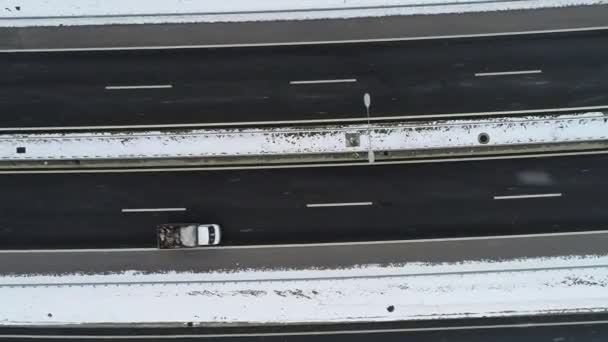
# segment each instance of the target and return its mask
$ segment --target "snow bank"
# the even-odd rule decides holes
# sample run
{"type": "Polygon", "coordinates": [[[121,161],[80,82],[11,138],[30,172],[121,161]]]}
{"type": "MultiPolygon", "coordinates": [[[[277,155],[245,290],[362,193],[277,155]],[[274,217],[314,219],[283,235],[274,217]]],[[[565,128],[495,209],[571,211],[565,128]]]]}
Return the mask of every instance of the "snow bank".
{"type": "Polygon", "coordinates": [[[501,316],[532,314],[588,312],[605,312],[608,308],[608,256],[571,256],[567,257],[518,260],[499,262],[467,262],[452,264],[409,264],[386,266],[370,265],[338,270],[280,270],[276,271],[248,270],[202,274],[185,273],[157,274],[142,274],[134,272],[106,275],[29,275],[0,277],[0,325],[117,323],[237,323],[241,322],[277,323],[380,321],[501,316]]]}
{"type": "Polygon", "coordinates": [[[607,0],[513,0],[509,1],[491,0],[311,0],[286,1],[282,0],[261,0],[257,1],[237,0],[211,1],[176,0],[107,0],[103,1],[93,0],[4,0],[0,10],[0,26],[8,27],[74,25],[133,24],[157,23],[228,22],[290,20],[350,18],[361,17],[376,17],[398,15],[411,15],[512,10],[602,4],[606,4],[607,0]]]}
{"type": "Polygon", "coordinates": [[[608,139],[608,117],[600,112],[571,115],[514,117],[471,120],[454,120],[392,124],[375,124],[369,130],[367,125],[328,126],[321,128],[296,128],[292,127],[256,129],[206,129],[171,131],[116,132],[96,133],[14,134],[0,135],[0,160],[80,160],[205,157],[240,156],[270,156],[341,153],[365,153],[370,149],[374,151],[404,151],[447,150],[457,148],[487,146],[519,146],[523,145],[594,141],[608,139]]]}

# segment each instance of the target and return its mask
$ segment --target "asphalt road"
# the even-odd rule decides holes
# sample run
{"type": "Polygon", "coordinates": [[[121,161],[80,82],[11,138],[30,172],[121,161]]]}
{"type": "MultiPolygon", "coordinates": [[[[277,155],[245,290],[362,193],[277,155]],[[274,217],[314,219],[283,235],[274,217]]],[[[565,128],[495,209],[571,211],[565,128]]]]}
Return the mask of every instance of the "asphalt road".
{"type": "Polygon", "coordinates": [[[424,116],[442,114],[528,110],[535,109],[608,106],[608,30],[576,33],[399,42],[208,49],[68,52],[4,54],[0,60],[0,107],[2,128],[31,127],[210,124],[243,124],[262,121],[276,123],[300,120],[367,120],[362,94],[371,93],[371,118],[424,116]],[[517,74],[487,74],[504,72],[517,74]]]}
{"type": "Polygon", "coordinates": [[[0,176],[0,187],[6,195],[0,199],[0,248],[68,248],[153,247],[155,243],[155,226],[160,223],[177,222],[217,223],[223,226],[225,245],[352,241],[511,234],[605,229],[608,216],[604,195],[608,187],[605,175],[608,171],[608,157],[597,155],[542,158],[442,163],[282,169],[261,169],[210,171],[78,174],[6,174],[0,176]]]}
{"type": "Polygon", "coordinates": [[[21,52],[30,50],[105,49],[163,48],[178,47],[184,48],[215,45],[278,44],[355,40],[409,39],[423,39],[441,36],[453,36],[495,34],[564,30],[578,30],[588,28],[604,27],[608,25],[608,5],[572,6],[525,10],[491,11],[486,12],[356,18],[333,20],[315,20],[232,22],[172,24],[100,25],[45,27],[0,27],[0,52],[21,52]]]}
{"type": "Polygon", "coordinates": [[[298,326],[229,328],[231,327],[166,329],[160,328],[125,328],[117,329],[80,327],[71,329],[59,327],[43,328],[5,328],[0,331],[0,341],[47,340],[95,341],[120,340],[157,341],[288,341],[410,341],[435,342],[510,342],[514,341],[535,342],[604,342],[608,337],[608,321],[599,320],[605,316],[599,315],[585,321],[586,316],[523,317],[512,319],[490,319],[413,322],[399,322],[358,324],[298,326]]]}
{"type": "Polygon", "coordinates": [[[6,250],[0,251],[0,275],[35,274],[39,275],[120,273],[127,269],[147,273],[182,272],[204,273],[259,269],[270,270],[301,269],[342,269],[370,265],[427,264],[456,263],[464,261],[498,261],[534,258],[546,258],[576,255],[605,255],[608,251],[608,231],[587,232],[489,237],[481,239],[475,238],[411,240],[371,243],[352,243],[309,245],[235,246],[228,247],[224,246],[185,250],[132,249],[94,250],[56,250],[40,251],[6,250]]]}

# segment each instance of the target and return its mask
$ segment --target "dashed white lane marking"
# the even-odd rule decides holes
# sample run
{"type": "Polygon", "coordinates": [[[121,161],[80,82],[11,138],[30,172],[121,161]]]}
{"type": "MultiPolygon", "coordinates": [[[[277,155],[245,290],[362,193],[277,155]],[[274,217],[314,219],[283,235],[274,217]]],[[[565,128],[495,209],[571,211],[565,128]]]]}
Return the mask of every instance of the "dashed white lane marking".
{"type": "Polygon", "coordinates": [[[520,71],[515,71],[499,72],[495,72],[475,73],[476,78],[477,77],[498,76],[518,75],[531,74],[538,74],[542,73],[542,70],[524,70],[520,71]]]}
{"type": "Polygon", "coordinates": [[[494,196],[494,200],[505,200],[520,199],[541,198],[545,198],[562,197],[562,193],[549,193],[545,194],[530,194],[514,195],[498,196],[494,196]]]}
{"type": "Polygon", "coordinates": [[[124,85],[120,86],[116,85],[114,86],[105,86],[106,91],[107,90],[124,90],[145,89],[169,89],[173,87],[173,85],[169,84],[165,84],[163,85],[124,85]]]}
{"type": "Polygon", "coordinates": [[[320,203],[306,204],[306,207],[310,208],[325,207],[336,207],[357,206],[369,206],[373,205],[373,202],[344,202],[342,203],[320,203]]]}
{"type": "Polygon", "coordinates": [[[289,83],[292,85],[298,85],[317,84],[321,84],[342,83],[353,83],[357,82],[357,79],[352,78],[350,79],[338,79],[318,80],[306,80],[290,81],[289,83]]]}
{"type": "Polygon", "coordinates": [[[184,211],[188,210],[185,208],[125,208],[121,210],[123,213],[144,212],[169,212],[184,211]]]}

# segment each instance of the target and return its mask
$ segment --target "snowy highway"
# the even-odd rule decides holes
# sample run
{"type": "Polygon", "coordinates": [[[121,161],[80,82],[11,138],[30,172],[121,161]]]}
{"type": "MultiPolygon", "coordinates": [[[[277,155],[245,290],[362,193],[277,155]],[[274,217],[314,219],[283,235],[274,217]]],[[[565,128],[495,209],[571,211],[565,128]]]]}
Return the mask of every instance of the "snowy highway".
{"type": "Polygon", "coordinates": [[[0,341],[257,341],[586,342],[608,342],[608,147],[608,0],[301,0],[297,1],[69,0],[6,0],[0,8],[0,241],[0,341]]]}
{"type": "Polygon", "coordinates": [[[206,49],[60,52],[3,54],[0,63],[3,76],[0,82],[0,127],[4,129],[49,127],[69,129],[121,126],[125,128],[159,125],[172,126],[243,126],[299,123],[366,122],[368,118],[362,99],[364,93],[371,93],[370,119],[374,121],[419,118],[453,118],[484,115],[491,116],[573,112],[577,110],[600,111],[608,108],[608,49],[608,30],[516,36],[363,43],[206,49]]]}
{"type": "Polygon", "coordinates": [[[271,244],[382,240],[603,230],[608,219],[604,197],[608,159],[604,154],[537,158],[495,159],[460,162],[442,162],[422,164],[398,164],[306,167],[259,167],[228,170],[192,169],[132,170],[4,171],[0,178],[0,187],[11,196],[4,197],[0,222],[0,249],[155,247],[155,227],[159,224],[177,222],[218,223],[224,228],[224,243],[228,245],[271,244]]]}

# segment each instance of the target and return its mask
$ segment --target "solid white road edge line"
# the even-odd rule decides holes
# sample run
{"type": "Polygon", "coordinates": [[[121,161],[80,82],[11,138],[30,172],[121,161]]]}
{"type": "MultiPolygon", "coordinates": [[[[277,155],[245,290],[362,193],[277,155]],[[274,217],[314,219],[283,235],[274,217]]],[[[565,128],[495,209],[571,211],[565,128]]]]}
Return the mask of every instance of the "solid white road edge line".
{"type": "MultiPolygon", "coordinates": [[[[123,125],[101,126],[60,126],[38,127],[0,127],[0,132],[37,131],[90,130],[136,129],[155,128],[185,128],[208,127],[230,127],[235,126],[258,125],[297,124],[324,123],[359,122],[367,122],[368,118],[365,116],[354,118],[330,119],[294,120],[270,121],[225,122],[219,123],[187,123],[140,125],[123,125]]],[[[495,111],[460,113],[441,113],[419,114],[392,116],[389,114],[380,114],[383,116],[371,117],[368,119],[373,122],[378,121],[404,119],[428,119],[454,117],[470,117],[507,115],[567,112],[608,109],[608,103],[607,105],[579,107],[550,108],[509,111],[495,111]]]]}
{"type": "Polygon", "coordinates": [[[158,335],[41,335],[25,334],[21,335],[17,334],[0,334],[0,338],[45,339],[133,339],[137,340],[148,339],[206,338],[233,337],[277,336],[336,335],[374,334],[381,333],[410,332],[441,331],[476,330],[482,330],[512,328],[547,327],[608,324],[608,320],[600,320],[592,321],[575,321],[532,323],[504,324],[486,325],[471,325],[444,327],[397,328],[388,329],[344,330],[322,331],[286,332],[260,333],[211,334],[158,335]]]}
{"type": "Polygon", "coordinates": [[[153,46],[131,46],[121,47],[59,48],[21,49],[0,49],[0,53],[39,52],[59,52],[82,51],[150,50],[185,49],[212,48],[264,47],[275,46],[319,45],[342,44],[370,43],[379,42],[392,42],[443,39],[474,38],[480,37],[511,36],[574,32],[582,32],[604,30],[608,30],[608,26],[594,26],[590,27],[570,28],[561,29],[543,30],[512,31],[508,32],[485,33],[452,35],[421,36],[411,37],[378,38],[366,39],[337,40],[317,41],[281,42],[222,44],[173,45],[153,46]]]}
{"type": "Polygon", "coordinates": [[[503,160],[542,158],[574,156],[599,155],[608,154],[608,150],[602,150],[598,151],[585,151],[550,153],[541,153],[521,155],[505,155],[485,157],[444,158],[416,160],[382,161],[377,161],[373,164],[366,162],[335,163],[319,164],[305,164],[250,166],[208,167],[161,168],[151,168],[139,169],[135,168],[115,169],[106,169],[52,170],[0,170],[0,174],[54,174],[103,173],[130,173],[175,172],[212,171],[239,170],[293,169],[312,168],[368,166],[397,165],[439,163],[503,160]]]}
{"type": "MultiPolygon", "coordinates": [[[[450,238],[428,239],[397,240],[375,241],[338,242],[328,243],[293,244],[269,245],[226,246],[201,247],[194,250],[248,249],[293,248],[302,248],[352,246],[358,246],[392,244],[411,244],[422,243],[445,242],[478,241],[514,239],[567,237],[572,236],[599,235],[608,234],[608,230],[596,230],[594,231],[588,231],[532,234],[507,235],[489,236],[464,237],[450,238]]],[[[71,249],[39,250],[0,250],[0,254],[46,253],[82,253],[95,252],[100,253],[123,252],[154,252],[169,253],[173,251],[169,250],[160,250],[156,248],[127,248],[123,249],[117,248],[112,249],[71,249]]]]}

